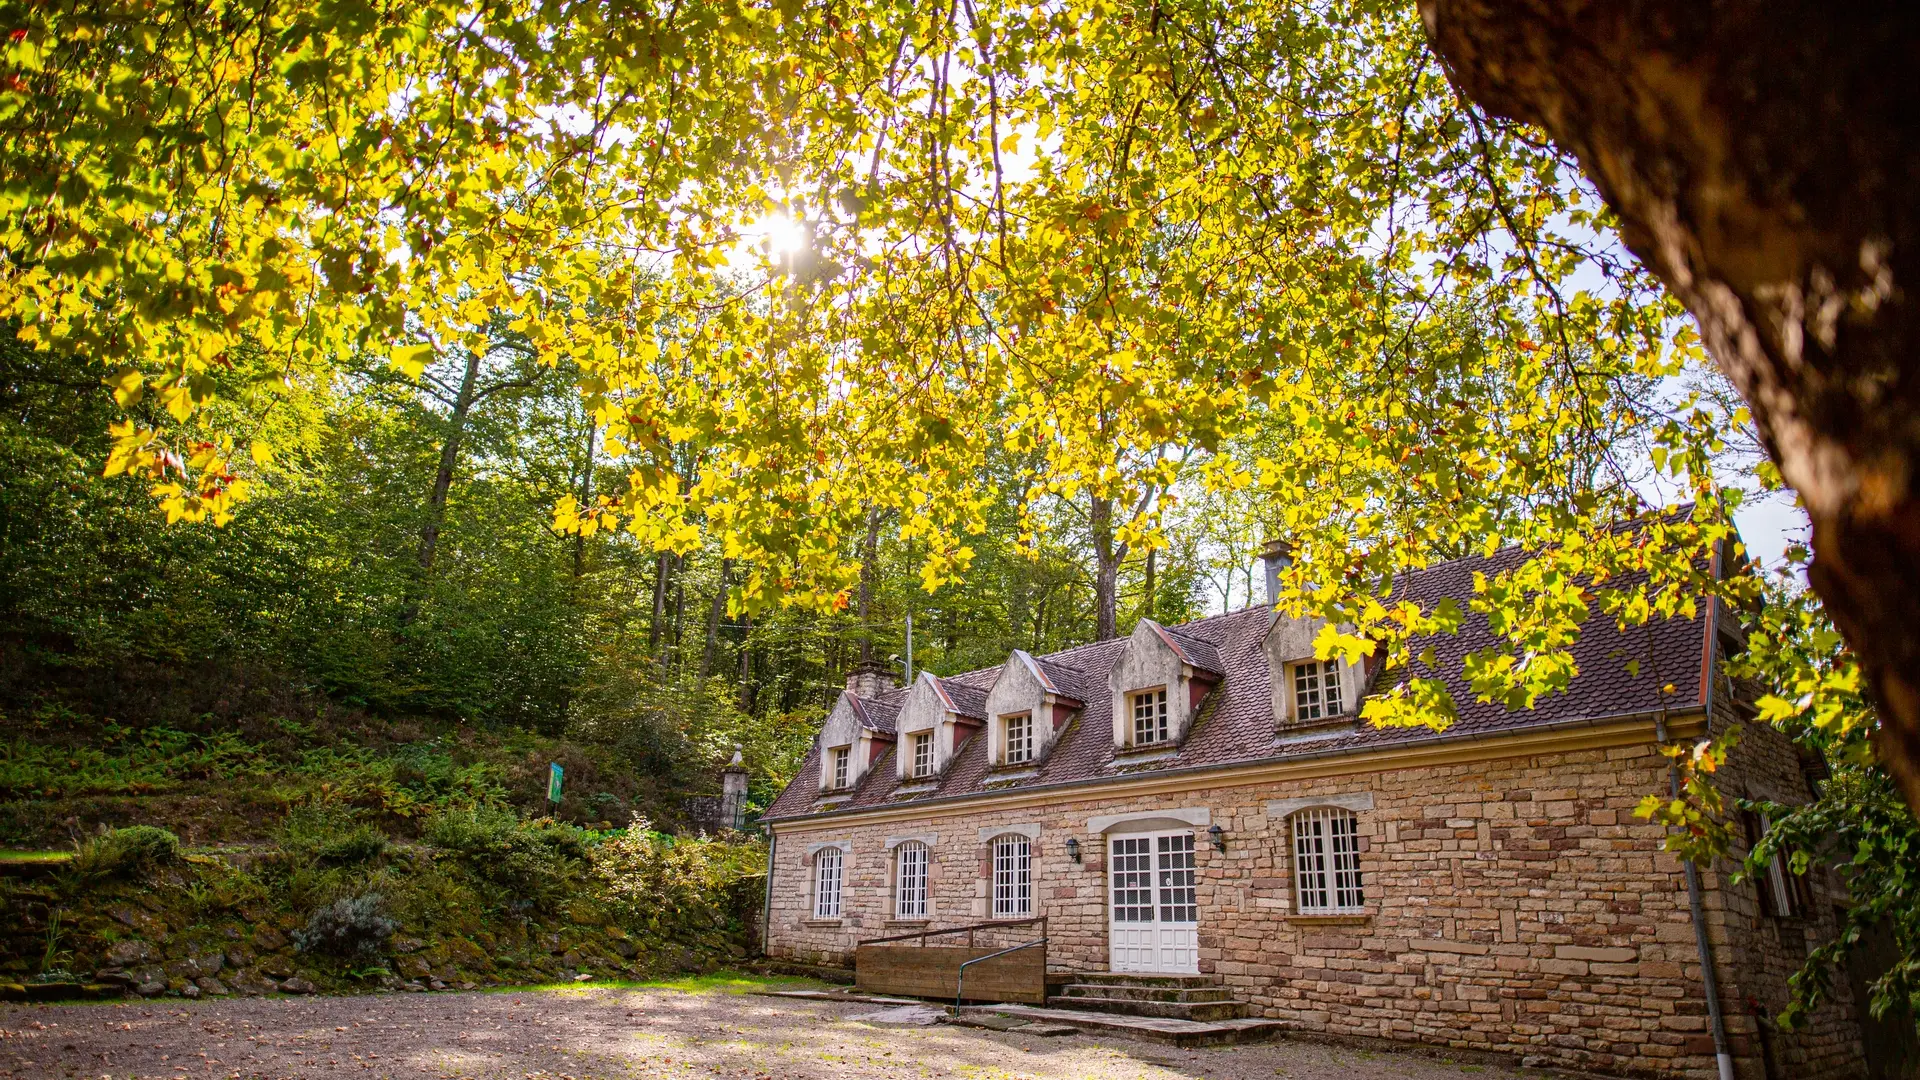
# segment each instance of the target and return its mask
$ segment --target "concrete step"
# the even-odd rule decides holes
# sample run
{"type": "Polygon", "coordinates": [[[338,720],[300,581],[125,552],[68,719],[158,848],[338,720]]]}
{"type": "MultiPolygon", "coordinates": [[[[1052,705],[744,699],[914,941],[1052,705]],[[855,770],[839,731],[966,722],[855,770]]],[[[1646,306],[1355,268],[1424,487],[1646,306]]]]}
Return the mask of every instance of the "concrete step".
{"type": "Polygon", "coordinates": [[[1183,987],[1201,988],[1217,986],[1218,982],[1214,976],[1178,974],[1085,972],[1074,974],[1067,979],[1070,983],[1127,986],[1183,987]]]}
{"type": "Polygon", "coordinates": [[[1232,1000],[1231,992],[1220,986],[1188,987],[1142,986],[1107,983],[1072,983],[1061,987],[1049,994],[1071,998],[1101,998],[1140,1001],[1183,1002],[1216,1002],[1232,1000]]]}
{"type": "Polygon", "coordinates": [[[1286,1029],[1286,1021],[1246,1018],[1202,1022],[1184,1019],[1122,1015],[1071,1009],[1016,1005],[971,1006],[961,1010],[962,1015],[998,1014],[1034,1022],[1048,1022],[1070,1026],[1088,1033],[1125,1036],[1182,1047],[1226,1045],[1270,1038],[1286,1029]]]}
{"type": "Polygon", "coordinates": [[[1140,1017],[1153,1017],[1202,1022],[1210,1022],[1241,1018],[1246,1007],[1234,1000],[1188,1001],[1145,1000],[1131,998],[1076,996],[1054,996],[1047,999],[1048,1006],[1140,1017]]]}

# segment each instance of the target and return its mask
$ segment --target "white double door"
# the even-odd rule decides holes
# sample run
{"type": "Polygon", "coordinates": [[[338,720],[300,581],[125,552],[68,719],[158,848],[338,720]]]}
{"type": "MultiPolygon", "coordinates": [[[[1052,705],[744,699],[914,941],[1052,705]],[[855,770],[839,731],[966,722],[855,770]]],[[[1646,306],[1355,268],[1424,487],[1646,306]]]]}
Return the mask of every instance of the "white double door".
{"type": "Polygon", "coordinates": [[[1110,971],[1198,974],[1197,916],[1194,835],[1189,831],[1114,836],[1109,839],[1110,922],[1110,971]]]}

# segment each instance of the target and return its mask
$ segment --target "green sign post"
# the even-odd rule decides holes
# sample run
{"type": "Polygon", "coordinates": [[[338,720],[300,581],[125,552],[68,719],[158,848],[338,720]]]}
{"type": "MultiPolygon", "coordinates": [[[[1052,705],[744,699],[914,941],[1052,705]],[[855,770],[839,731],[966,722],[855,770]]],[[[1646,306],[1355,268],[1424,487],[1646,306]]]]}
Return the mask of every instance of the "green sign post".
{"type": "Polygon", "coordinates": [[[561,796],[563,777],[563,767],[557,763],[550,763],[550,775],[548,793],[549,801],[557,805],[561,800],[561,796]]]}

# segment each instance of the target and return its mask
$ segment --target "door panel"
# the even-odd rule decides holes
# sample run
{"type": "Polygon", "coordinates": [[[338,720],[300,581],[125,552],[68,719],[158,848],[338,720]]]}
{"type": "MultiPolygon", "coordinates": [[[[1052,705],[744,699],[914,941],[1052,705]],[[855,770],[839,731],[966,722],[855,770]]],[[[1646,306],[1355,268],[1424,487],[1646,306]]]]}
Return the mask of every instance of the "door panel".
{"type": "Polygon", "coordinates": [[[1197,973],[1197,901],[1193,836],[1189,831],[1112,838],[1109,847],[1110,887],[1110,969],[1117,972],[1197,973]]]}

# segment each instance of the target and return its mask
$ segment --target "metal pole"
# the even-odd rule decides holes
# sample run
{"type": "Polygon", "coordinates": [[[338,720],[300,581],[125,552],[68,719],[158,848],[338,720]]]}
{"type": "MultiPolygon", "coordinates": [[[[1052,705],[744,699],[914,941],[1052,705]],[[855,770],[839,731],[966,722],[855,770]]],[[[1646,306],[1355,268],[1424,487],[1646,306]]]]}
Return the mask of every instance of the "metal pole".
{"type": "MultiPolygon", "coordinates": [[[[1735,1080],[1733,1061],[1727,1038],[1719,992],[1715,959],[1704,919],[1701,881],[1697,865],[1691,859],[1683,860],[1688,890],[1690,911],[1702,973],[1703,984],[1716,1056],[1719,1080],[1735,1080]]],[[[1669,760],[1670,797],[1679,798],[1680,788],[1677,761],[1669,760]]],[[[1656,719],[1656,737],[1663,744],[1668,740],[1663,716],[1656,719]]],[[[1710,675],[1706,697],[1707,715],[1711,724],[1712,708],[1712,679],[1710,675]]],[[[1716,646],[1710,637],[1709,649],[1716,646]]]]}
{"type": "Polygon", "coordinates": [[[905,682],[910,686],[914,679],[913,648],[913,617],[910,611],[906,614],[905,627],[905,659],[906,675],[905,682]]]}
{"type": "Polygon", "coordinates": [[[772,898],[777,849],[777,834],[770,826],[767,830],[769,843],[769,856],[767,876],[763,904],[763,931],[760,946],[761,957],[767,957],[770,940],[772,898]]]}

